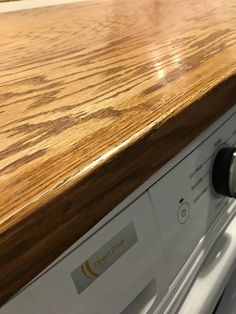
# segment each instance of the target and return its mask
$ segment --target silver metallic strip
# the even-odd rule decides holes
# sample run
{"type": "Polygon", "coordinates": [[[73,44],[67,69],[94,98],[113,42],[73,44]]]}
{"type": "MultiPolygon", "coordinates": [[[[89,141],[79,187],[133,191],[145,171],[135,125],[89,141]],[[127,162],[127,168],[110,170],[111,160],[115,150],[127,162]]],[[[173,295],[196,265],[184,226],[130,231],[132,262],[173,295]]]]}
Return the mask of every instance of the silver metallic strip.
{"type": "MultiPolygon", "coordinates": [[[[100,276],[106,271],[120,258],[135,244],[138,240],[134,224],[135,223],[131,222],[122,229],[122,230],[110,239],[92,255],[78,267],[72,271],[71,275],[75,285],[78,293],[82,292],[100,276]]],[[[125,274],[125,271],[124,274],[119,274],[121,276],[125,274]]],[[[96,234],[94,238],[96,240],[96,234]]],[[[129,266],[132,267],[132,265],[129,266]]]]}

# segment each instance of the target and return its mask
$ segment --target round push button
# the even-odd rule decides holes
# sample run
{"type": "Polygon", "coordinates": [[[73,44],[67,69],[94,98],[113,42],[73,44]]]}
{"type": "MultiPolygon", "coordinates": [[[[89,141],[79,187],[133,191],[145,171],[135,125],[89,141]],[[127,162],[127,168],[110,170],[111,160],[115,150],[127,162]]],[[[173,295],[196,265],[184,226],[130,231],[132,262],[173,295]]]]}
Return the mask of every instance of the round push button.
{"type": "Polygon", "coordinates": [[[178,221],[180,224],[184,224],[188,219],[190,214],[190,205],[186,202],[182,204],[181,204],[178,210],[178,221]]]}

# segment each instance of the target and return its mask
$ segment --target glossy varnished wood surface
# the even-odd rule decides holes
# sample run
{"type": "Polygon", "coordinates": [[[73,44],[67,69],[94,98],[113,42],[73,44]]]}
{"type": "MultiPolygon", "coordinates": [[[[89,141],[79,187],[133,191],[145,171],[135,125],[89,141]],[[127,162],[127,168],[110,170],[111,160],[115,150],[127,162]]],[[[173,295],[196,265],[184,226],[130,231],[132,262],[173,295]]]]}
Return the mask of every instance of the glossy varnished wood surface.
{"type": "Polygon", "coordinates": [[[234,0],[179,1],[131,0],[108,1],[104,0],[43,8],[0,15],[1,42],[0,49],[0,204],[0,299],[2,303],[37,274],[136,188],[218,117],[236,102],[236,5],[234,0]]]}

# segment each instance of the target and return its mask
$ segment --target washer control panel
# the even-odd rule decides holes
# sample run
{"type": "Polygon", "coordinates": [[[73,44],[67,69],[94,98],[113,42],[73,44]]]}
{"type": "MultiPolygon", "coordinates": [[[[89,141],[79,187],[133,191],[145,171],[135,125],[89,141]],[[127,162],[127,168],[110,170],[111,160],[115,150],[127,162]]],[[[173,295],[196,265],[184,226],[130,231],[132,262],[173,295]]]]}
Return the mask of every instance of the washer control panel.
{"type": "Polygon", "coordinates": [[[236,147],[236,113],[214,129],[212,133],[201,140],[192,151],[181,160],[165,175],[154,184],[149,190],[150,197],[157,217],[157,221],[161,236],[165,256],[169,270],[169,280],[173,281],[196,246],[220,212],[229,206],[233,199],[226,193],[222,193],[229,190],[229,182],[235,184],[234,157],[234,149],[230,149],[233,153],[229,157],[223,165],[222,161],[224,158],[221,155],[221,162],[217,162],[217,159],[222,150],[229,152],[228,148],[236,147]],[[213,169],[217,167],[218,182],[221,187],[225,184],[225,188],[220,189],[215,189],[215,185],[213,181],[213,169]],[[224,177],[221,172],[225,173],[224,177]]]}

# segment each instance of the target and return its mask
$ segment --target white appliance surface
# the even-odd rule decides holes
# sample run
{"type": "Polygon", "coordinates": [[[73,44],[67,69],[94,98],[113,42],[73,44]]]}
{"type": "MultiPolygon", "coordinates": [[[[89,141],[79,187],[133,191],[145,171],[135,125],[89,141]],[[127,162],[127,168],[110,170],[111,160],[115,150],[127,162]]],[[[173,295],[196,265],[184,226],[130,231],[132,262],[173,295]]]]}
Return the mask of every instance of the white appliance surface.
{"type": "MultiPolygon", "coordinates": [[[[226,146],[236,147],[236,106],[235,106],[212,125],[154,175],[135,191],[104,218],[76,243],[72,246],[44,271],[0,309],[0,314],[16,314],[20,313],[29,314],[134,314],[159,313],[172,314],[208,314],[212,313],[234,270],[236,257],[236,201],[231,198],[218,195],[212,190],[212,164],[219,149],[226,146]]],[[[219,310],[224,307],[223,298],[219,310]]]]}
{"type": "MultiPolygon", "coordinates": [[[[230,223],[225,230],[221,233],[213,247],[209,253],[201,268],[193,285],[188,293],[187,297],[177,313],[181,314],[187,314],[212,313],[220,298],[233,270],[236,266],[235,262],[236,242],[236,216],[230,223]]],[[[228,314],[236,313],[236,275],[234,275],[232,282],[225,296],[225,300],[220,307],[221,309],[215,313],[228,314]],[[234,290],[231,290],[234,284],[234,290]],[[234,313],[232,311],[234,306],[234,313]]]]}
{"type": "Polygon", "coordinates": [[[168,256],[167,261],[171,282],[176,277],[183,265],[194,249],[201,238],[207,231],[209,227],[222,210],[228,207],[232,199],[222,196],[216,196],[212,193],[211,174],[211,169],[214,157],[219,148],[225,146],[234,146],[236,142],[236,116],[234,116],[202,142],[199,146],[160,180],[153,185],[150,189],[150,195],[156,214],[166,256],[168,256]]]}
{"type": "Polygon", "coordinates": [[[19,308],[23,314],[55,314],[76,313],[81,314],[110,313],[114,314],[123,312],[125,314],[127,306],[134,307],[139,303],[139,309],[144,309],[156,307],[156,303],[161,299],[168,288],[168,284],[165,280],[166,276],[164,262],[162,258],[162,251],[158,233],[150,202],[147,193],[145,193],[100,230],[96,234],[81,245],[79,249],[74,251],[49,271],[37,280],[4,307],[0,310],[0,314],[19,314],[19,308]],[[126,246],[127,250],[122,252],[113,259],[117,251],[122,250],[122,246],[126,246]],[[77,270],[77,279],[74,275],[75,282],[78,279],[78,291],[72,275],[77,270]],[[108,263],[109,267],[102,273],[108,263]],[[137,295],[141,296],[134,300],[137,295]],[[95,252],[95,258],[92,257],[95,252]],[[90,285],[86,286],[89,281],[90,285]]]}
{"type": "Polygon", "coordinates": [[[215,314],[236,314],[236,270],[235,270],[230,280],[222,297],[218,306],[215,314]]]}

